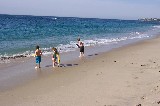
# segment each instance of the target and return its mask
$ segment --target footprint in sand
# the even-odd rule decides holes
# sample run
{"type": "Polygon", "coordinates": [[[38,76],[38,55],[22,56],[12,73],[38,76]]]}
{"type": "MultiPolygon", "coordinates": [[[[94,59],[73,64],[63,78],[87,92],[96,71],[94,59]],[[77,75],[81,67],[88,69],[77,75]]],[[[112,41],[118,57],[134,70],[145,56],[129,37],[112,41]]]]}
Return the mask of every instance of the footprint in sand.
{"type": "Polygon", "coordinates": [[[141,99],[143,100],[147,97],[144,96],[142,96],[141,99]]]}
{"type": "Polygon", "coordinates": [[[134,77],[134,79],[138,79],[140,77],[134,77]]]}
{"type": "Polygon", "coordinates": [[[160,86],[158,86],[154,87],[151,91],[152,92],[157,91],[159,87],[160,86]]]}
{"type": "Polygon", "coordinates": [[[144,73],[144,71],[139,72],[142,73],[144,73]]]}
{"type": "Polygon", "coordinates": [[[147,66],[144,64],[142,65],[140,66],[147,66]]]}
{"type": "Polygon", "coordinates": [[[143,106],[141,104],[137,104],[139,105],[135,105],[138,106],[143,106]]]}
{"type": "Polygon", "coordinates": [[[95,74],[98,75],[102,74],[102,72],[101,72],[99,73],[95,74]]]}

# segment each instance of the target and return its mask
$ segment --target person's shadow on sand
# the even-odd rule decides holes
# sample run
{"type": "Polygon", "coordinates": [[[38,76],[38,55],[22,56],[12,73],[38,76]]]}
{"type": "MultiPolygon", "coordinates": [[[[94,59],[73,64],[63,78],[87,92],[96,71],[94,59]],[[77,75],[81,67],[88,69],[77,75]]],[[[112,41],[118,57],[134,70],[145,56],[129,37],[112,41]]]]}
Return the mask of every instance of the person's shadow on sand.
{"type": "Polygon", "coordinates": [[[95,56],[99,54],[97,54],[91,54],[87,56],[94,56],[95,55],[95,56]]]}
{"type": "MultiPolygon", "coordinates": [[[[60,64],[59,67],[66,67],[77,66],[79,64],[60,64]]],[[[52,67],[52,65],[47,65],[44,67],[52,67]]]]}

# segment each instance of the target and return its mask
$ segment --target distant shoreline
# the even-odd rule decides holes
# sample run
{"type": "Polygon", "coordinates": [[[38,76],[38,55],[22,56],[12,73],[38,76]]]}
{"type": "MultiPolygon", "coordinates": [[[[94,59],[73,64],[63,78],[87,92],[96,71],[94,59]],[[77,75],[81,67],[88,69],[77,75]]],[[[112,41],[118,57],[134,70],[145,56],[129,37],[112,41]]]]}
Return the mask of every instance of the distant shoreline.
{"type": "Polygon", "coordinates": [[[144,21],[149,21],[160,22],[160,18],[141,18],[143,19],[139,19],[137,20],[144,21]]]}

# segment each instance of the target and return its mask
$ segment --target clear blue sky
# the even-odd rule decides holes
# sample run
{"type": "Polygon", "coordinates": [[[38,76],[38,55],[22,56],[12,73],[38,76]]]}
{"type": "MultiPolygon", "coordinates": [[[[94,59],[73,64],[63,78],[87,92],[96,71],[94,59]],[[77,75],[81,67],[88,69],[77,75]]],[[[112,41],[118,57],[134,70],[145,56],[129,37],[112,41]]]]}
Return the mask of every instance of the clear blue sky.
{"type": "Polygon", "coordinates": [[[56,16],[75,17],[79,17],[98,18],[104,18],[109,19],[107,18],[122,19],[136,19],[146,17],[150,18],[153,17],[160,18],[160,0],[0,0],[0,14],[6,14],[25,15],[52,16],[56,16]]]}

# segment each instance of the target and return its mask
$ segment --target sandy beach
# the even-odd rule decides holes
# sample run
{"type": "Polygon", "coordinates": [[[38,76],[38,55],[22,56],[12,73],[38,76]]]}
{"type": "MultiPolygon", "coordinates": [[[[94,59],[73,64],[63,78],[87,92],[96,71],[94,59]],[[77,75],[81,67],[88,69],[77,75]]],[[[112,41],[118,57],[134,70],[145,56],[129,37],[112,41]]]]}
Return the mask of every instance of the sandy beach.
{"type": "Polygon", "coordinates": [[[160,37],[147,40],[143,41],[123,47],[117,48],[105,53],[95,53],[88,55],[83,58],[79,60],[70,62],[66,67],[55,67],[57,68],[47,67],[43,68],[40,70],[34,70],[36,77],[39,76],[41,77],[36,79],[35,80],[33,75],[33,80],[20,86],[8,89],[0,92],[0,105],[3,106],[159,106],[160,104],[160,48],[160,37]]]}

